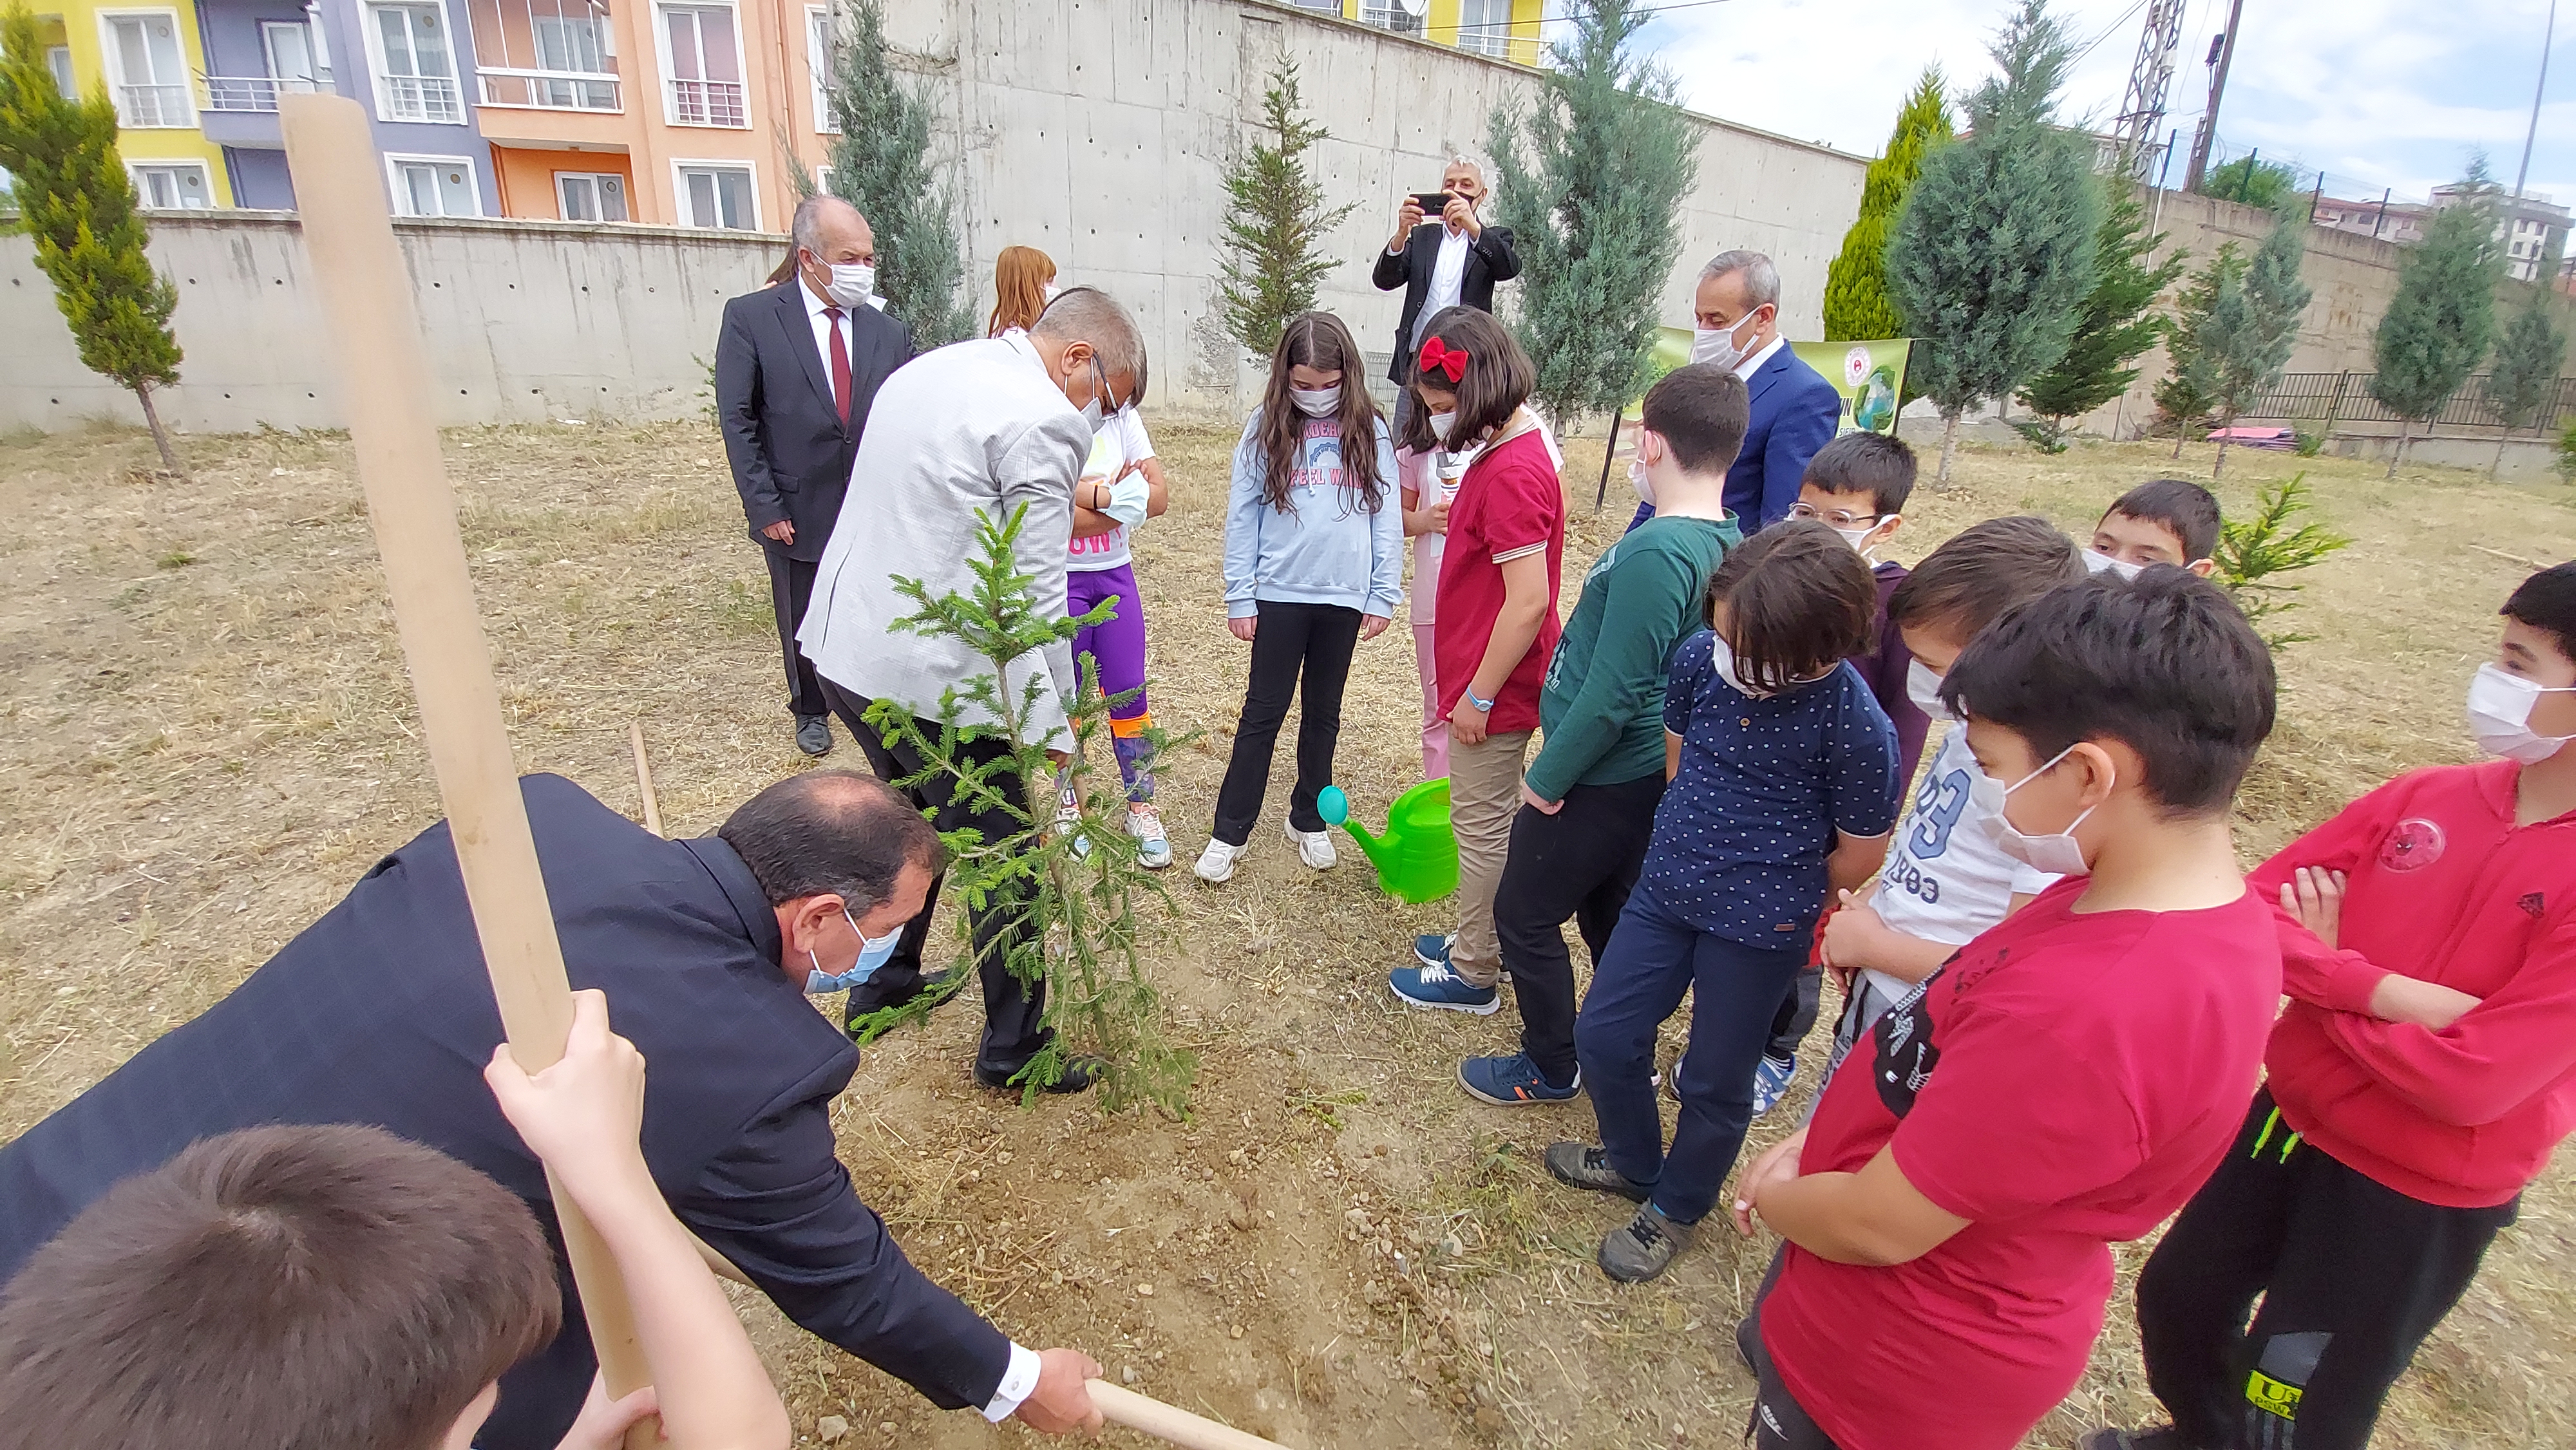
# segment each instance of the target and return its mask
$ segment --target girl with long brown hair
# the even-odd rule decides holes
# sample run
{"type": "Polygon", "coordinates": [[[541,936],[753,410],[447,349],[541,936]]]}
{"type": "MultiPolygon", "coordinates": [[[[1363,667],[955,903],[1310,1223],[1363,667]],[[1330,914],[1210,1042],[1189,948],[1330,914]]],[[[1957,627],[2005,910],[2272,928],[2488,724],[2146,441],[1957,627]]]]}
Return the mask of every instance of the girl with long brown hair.
{"type": "Polygon", "coordinates": [[[1033,325],[1055,293],[1056,266],[1046,253],[1031,247],[1015,245],[1004,248],[996,259],[995,278],[996,302],[988,320],[987,338],[997,337],[1013,329],[1025,330],[1033,325]]]}
{"type": "Polygon", "coordinates": [[[1312,311],[1289,320],[1276,351],[1262,404],[1247,422],[1234,458],[1223,569],[1229,631],[1253,647],[1249,683],[1208,846],[1193,869],[1211,883],[1228,879],[1260,813],[1274,748],[1292,696],[1302,704],[1295,777],[1285,831],[1308,867],[1328,870],[1338,859],[1315,804],[1320,790],[1331,782],[1342,695],[1356,643],[1384,631],[1402,600],[1403,538],[1391,434],[1366,390],[1364,358],[1339,318],[1312,311]]]}

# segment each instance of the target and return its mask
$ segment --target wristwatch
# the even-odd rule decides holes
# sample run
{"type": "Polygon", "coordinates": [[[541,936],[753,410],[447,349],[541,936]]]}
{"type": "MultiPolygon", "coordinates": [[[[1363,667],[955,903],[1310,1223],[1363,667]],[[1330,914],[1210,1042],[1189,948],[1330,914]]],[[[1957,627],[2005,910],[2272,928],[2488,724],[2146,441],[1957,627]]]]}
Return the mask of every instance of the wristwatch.
{"type": "Polygon", "coordinates": [[[1476,695],[1471,686],[1462,687],[1462,695],[1468,702],[1481,712],[1490,714],[1495,704],[1494,700],[1481,698],[1476,695]]]}

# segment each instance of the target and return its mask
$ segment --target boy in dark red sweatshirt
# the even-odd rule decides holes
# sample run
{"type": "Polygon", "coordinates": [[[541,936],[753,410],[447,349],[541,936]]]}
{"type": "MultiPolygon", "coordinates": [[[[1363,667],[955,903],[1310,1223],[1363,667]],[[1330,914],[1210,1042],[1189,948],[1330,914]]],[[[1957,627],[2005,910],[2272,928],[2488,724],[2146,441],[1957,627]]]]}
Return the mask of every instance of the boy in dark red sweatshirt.
{"type": "Polygon", "coordinates": [[[2175,1425],[2142,1432],[2099,1431],[2086,1450],[2236,1450],[2240,1447],[2352,1450],[2366,1443],[2387,1390],[2470,1283],[2489,1241],[2515,1217],[2518,1196],[2576,1120],[2576,751],[2563,748],[2576,734],[2576,563],[2530,576],[2506,602],[2500,650],[2468,687],[2468,721],[2490,763],[2420,769],[2371,792],[2267,861],[2248,882],[2277,906],[2289,1005],[2269,1038],[2267,1078],[2229,1155],[2159,1244],[2139,1281],[2138,1313],[2150,1383],[2175,1425]]]}

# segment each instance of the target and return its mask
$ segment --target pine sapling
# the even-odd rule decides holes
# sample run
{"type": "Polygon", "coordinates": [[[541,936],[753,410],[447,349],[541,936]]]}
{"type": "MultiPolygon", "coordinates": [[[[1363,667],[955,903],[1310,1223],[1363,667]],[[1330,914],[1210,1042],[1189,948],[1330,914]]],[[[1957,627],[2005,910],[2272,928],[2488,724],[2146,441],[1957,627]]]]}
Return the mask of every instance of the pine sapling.
{"type": "MultiPolygon", "coordinates": [[[[2266,486],[2259,494],[2253,516],[2222,523],[2219,543],[2214,552],[2215,577],[2229,592],[2249,622],[2257,624],[2296,608],[2303,585],[2281,577],[2312,567],[2353,541],[2315,521],[2293,522],[2312,507],[2302,473],[2289,480],[2266,486]]],[[[2315,636],[2285,631],[2265,633],[2266,643],[2276,651],[2315,636]]]]}
{"type": "Polygon", "coordinates": [[[2494,334],[2494,290],[2503,273],[2504,256],[2495,241],[2494,187],[2482,156],[2474,158],[2462,185],[2463,203],[2434,211],[2420,240],[2401,257],[2397,289],[2375,332],[2371,394],[2401,418],[2401,431],[2387,473],[2393,479],[2419,422],[2428,426],[2485,356],[2494,334]]]}
{"type": "Polygon", "coordinates": [[[1297,66],[1283,60],[1264,90],[1264,125],[1276,141],[1256,141],[1240,153],[1222,178],[1230,203],[1225,228],[1221,294],[1227,333],[1252,352],[1267,354],[1275,350],[1287,321],[1316,307],[1319,282],[1341,263],[1327,245],[1330,233],[1354,209],[1352,204],[1328,209],[1322,184],[1311,168],[1309,152],[1329,134],[1304,114],[1297,66]]]}
{"type": "Polygon", "coordinates": [[[2515,316],[2498,342],[2485,394],[2503,427],[2489,477],[2497,476],[2511,433],[2517,428],[2537,426],[2545,420],[2557,400],[2559,370],[2564,358],[2566,339],[2550,312],[2550,293],[2546,288],[2530,285],[2528,303],[2515,316]]]}

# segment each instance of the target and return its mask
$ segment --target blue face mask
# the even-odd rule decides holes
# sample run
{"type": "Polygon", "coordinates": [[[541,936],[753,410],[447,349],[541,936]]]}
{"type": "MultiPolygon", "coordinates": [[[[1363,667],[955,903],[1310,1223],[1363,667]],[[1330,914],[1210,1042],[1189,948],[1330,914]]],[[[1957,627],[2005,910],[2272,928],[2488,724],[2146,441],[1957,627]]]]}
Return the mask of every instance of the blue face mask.
{"type": "Polygon", "coordinates": [[[844,916],[862,945],[862,951],[851,968],[841,974],[827,974],[820,969],[819,960],[809,947],[809,961],[813,964],[805,989],[809,995],[823,995],[852,988],[868,980],[889,960],[900,940],[901,928],[877,938],[867,938],[844,907],[844,916]]]}

